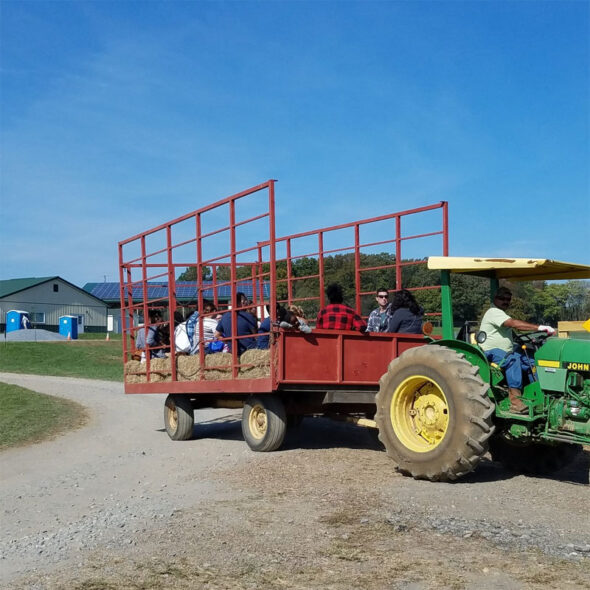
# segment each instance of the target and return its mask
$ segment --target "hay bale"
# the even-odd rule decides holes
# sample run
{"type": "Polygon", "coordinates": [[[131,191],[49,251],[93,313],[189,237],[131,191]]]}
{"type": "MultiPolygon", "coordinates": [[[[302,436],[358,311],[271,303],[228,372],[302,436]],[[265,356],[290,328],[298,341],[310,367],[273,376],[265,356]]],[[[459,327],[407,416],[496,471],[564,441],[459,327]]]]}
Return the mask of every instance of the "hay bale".
{"type": "MultiPolygon", "coordinates": [[[[150,362],[150,373],[149,378],[150,382],[156,382],[171,381],[171,367],[170,358],[153,358],[150,362]]],[[[147,369],[147,362],[146,364],[146,371],[147,369]]]]}
{"type": "Polygon", "coordinates": [[[205,374],[205,380],[215,380],[230,379],[232,372],[232,354],[230,353],[221,352],[206,355],[205,360],[205,367],[207,367],[205,374]]]}
{"type": "Polygon", "coordinates": [[[245,351],[240,358],[240,368],[238,378],[245,379],[252,379],[266,377],[270,376],[270,351],[267,349],[251,349],[245,351]],[[245,365],[252,365],[250,366],[243,366],[245,365]]]}
{"type": "Polygon", "coordinates": [[[146,383],[145,364],[135,360],[130,360],[125,363],[124,373],[125,377],[125,382],[130,384],[141,383],[146,383]]]}
{"type": "Polygon", "coordinates": [[[200,359],[198,355],[190,356],[181,355],[177,357],[177,379],[180,381],[199,380],[200,359]]]}

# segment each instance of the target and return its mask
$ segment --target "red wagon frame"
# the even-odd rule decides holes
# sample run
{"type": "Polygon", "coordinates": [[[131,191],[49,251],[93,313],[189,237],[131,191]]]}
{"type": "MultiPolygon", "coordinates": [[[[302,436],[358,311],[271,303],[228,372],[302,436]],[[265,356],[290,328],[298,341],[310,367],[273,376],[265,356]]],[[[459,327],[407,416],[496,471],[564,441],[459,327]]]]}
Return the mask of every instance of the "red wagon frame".
{"type": "MultiPolygon", "coordinates": [[[[145,320],[143,330],[149,330],[149,309],[166,309],[168,318],[156,324],[170,329],[171,382],[149,382],[153,363],[148,353],[145,364],[146,383],[125,383],[125,393],[221,394],[242,394],[308,390],[335,391],[376,391],[379,379],[390,361],[408,348],[424,344],[423,336],[404,334],[362,334],[354,332],[315,329],[310,335],[272,327],[270,352],[270,376],[254,379],[240,378],[240,358],[237,353],[237,336],[231,336],[232,362],[231,379],[207,380],[205,368],[197,380],[183,381],[177,378],[173,314],[183,306],[177,293],[178,273],[188,268],[195,269],[195,304],[202,311],[204,299],[210,298],[220,307],[229,306],[234,317],[239,310],[236,293],[247,288],[260,316],[268,304],[272,321],[276,323],[276,303],[324,306],[325,274],[324,263],[327,257],[349,252],[354,258],[355,310],[361,314],[362,298],[374,294],[362,288],[363,274],[389,268],[395,271],[395,288],[403,288],[403,266],[426,264],[425,260],[403,260],[404,244],[411,240],[440,237],[440,254],[448,256],[448,204],[444,201],[427,206],[281,237],[275,235],[275,180],[270,180],[121,241],[118,246],[124,360],[128,361],[134,351],[135,317],[140,312],[145,320]],[[429,212],[440,212],[440,224],[431,231],[404,235],[403,228],[407,219],[429,212]],[[391,265],[364,267],[362,261],[365,251],[391,247],[394,261],[391,265]],[[372,234],[372,228],[383,222],[393,224],[395,236],[363,242],[360,231],[372,234]],[[318,272],[305,276],[295,276],[293,262],[304,257],[317,261],[318,272]],[[342,231],[351,232],[352,240],[330,248],[324,246],[327,237],[342,231]],[[318,291],[301,298],[296,291],[300,281],[315,282],[318,291]],[[295,253],[295,244],[312,241],[318,245],[309,252],[295,253]],[[154,281],[161,282],[159,293],[151,286],[154,281]],[[220,296],[222,289],[230,293],[224,302],[220,296]],[[278,298],[279,287],[286,292],[286,297],[278,298]],[[263,240],[256,239],[263,230],[263,240]],[[285,276],[279,276],[279,266],[285,276]]],[[[414,289],[439,289],[438,284],[419,286],[414,289]]],[[[203,368],[205,353],[201,345],[200,363],[203,368]]],[[[200,335],[204,331],[200,317],[200,335]]]]}

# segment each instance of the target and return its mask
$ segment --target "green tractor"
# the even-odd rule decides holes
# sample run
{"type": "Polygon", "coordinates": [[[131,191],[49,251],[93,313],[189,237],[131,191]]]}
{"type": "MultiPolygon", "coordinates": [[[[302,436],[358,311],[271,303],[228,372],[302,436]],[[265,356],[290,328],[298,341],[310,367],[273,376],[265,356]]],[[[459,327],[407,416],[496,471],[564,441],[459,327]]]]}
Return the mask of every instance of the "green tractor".
{"type": "Polygon", "coordinates": [[[388,371],[381,377],[375,417],[381,441],[401,472],[419,479],[449,482],[473,470],[489,449],[492,458],[513,471],[532,474],[547,474],[560,469],[572,462],[590,441],[590,339],[558,338],[539,332],[515,336],[515,340],[534,361],[533,380],[523,388],[522,399],[527,409],[523,415],[510,412],[509,392],[501,367],[489,362],[478,343],[485,341],[485,334],[470,330],[469,323],[459,336],[454,335],[450,278],[451,273],[460,273],[490,278],[491,294],[497,290],[500,278],[514,281],[576,279],[590,278],[590,266],[546,260],[431,257],[428,261],[428,268],[441,270],[442,324],[442,339],[406,351],[390,363],[388,371]]]}

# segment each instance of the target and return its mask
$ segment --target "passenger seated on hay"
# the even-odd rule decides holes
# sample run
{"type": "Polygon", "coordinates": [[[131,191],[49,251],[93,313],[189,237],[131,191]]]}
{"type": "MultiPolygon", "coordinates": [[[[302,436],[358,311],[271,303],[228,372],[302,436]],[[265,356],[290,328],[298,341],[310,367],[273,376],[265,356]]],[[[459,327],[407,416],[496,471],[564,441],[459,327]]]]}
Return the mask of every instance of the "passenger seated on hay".
{"type": "MultiPolygon", "coordinates": [[[[165,358],[165,352],[162,348],[155,348],[162,345],[162,339],[159,326],[150,325],[147,329],[147,338],[145,326],[140,327],[136,335],[135,346],[137,350],[141,350],[141,361],[145,362],[146,357],[145,354],[146,342],[148,347],[150,347],[150,358],[165,358]],[[152,349],[153,346],[156,350],[152,349]]],[[[158,310],[149,310],[149,316],[150,324],[154,324],[162,321],[162,313],[158,310]]]]}
{"type": "MultiPolygon", "coordinates": [[[[203,300],[203,340],[205,344],[205,351],[208,352],[209,343],[215,339],[215,333],[218,322],[214,315],[217,310],[213,302],[207,300],[203,300]]],[[[199,353],[200,333],[199,313],[197,309],[188,319],[186,328],[187,334],[190,344],[189,354],[193,355],[199,353]]]]}
{"type": "MultiPolygon", "coordinates": [[[[258,333],[258,320],[251,312],[246,309],[240,309],[236,312],[237,318],[237,336],[252,336],[248,338],[240,338],[237,342],[237,351],[240,356],[246,350],[257,347],[256,337],[252,337],[258,333]]],[[[232,316],[232,312],[228,310],[221,318],[216,327],[215,338],[229,338],[233,335],[232,316]]],[[[238,292],[236,296],[237,304],[237,308],[246,308],[252,304],[244,293],[238,292]]],[[[228,353],[231,350],[231,341],[226,341],[228,353]]]]}

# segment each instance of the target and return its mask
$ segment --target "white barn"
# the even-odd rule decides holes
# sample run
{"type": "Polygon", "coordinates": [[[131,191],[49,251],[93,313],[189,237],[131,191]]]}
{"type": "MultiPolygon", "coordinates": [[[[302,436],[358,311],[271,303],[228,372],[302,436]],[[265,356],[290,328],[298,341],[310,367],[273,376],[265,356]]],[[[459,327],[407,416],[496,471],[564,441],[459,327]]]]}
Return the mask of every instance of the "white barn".
{"type": "Polygon", "coordinates": [[[107,322],[107,303],[58,276],[49,277],[0,280],[0,330],[5,331],[6,327],[6,313],[11,310],[27,311],[33,328],[39,328],[57,332],[59,328],[59,317],[69,315],[77,317],[78,321],[78,332],[106,332],[107,322]]]}

